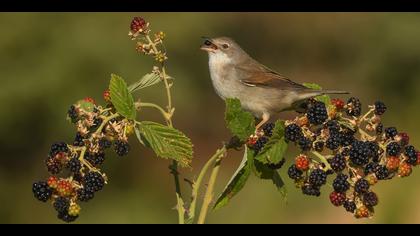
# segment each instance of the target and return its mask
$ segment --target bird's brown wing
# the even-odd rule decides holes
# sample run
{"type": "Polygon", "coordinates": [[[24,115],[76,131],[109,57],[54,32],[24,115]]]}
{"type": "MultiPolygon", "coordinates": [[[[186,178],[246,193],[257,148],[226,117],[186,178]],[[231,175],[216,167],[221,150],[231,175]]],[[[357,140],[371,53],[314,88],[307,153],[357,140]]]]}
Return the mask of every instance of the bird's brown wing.
{"type": "Polygon", "coordinates": [[[287,78],[253,60],[248,61],[240,64],[242,65],[235,66],[236,71],[241,79],[241,82],[249,86],[263,86],[272,88],[285,89],[295,89],[299,90],[302,89],[307,89],[306,87],[298,83],[294,82],[287,78]]]}

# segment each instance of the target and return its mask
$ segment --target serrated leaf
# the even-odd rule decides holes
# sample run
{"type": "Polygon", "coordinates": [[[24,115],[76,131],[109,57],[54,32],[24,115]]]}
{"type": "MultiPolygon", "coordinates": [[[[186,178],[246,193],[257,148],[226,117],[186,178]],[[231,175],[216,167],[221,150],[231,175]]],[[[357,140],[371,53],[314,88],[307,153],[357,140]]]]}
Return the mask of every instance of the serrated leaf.
{"type": "Polygon", "coordinates": [[[145,75],[139,80],[135,83],[130,85],[128,88],[129,92],[133,93],[134,92],[141,89],[154,85],[160,82],[161,80],[160,76],[156,73],[149,73],[145,75]]]}
{"type": "Polygon", "coordinates": [[[136,136],[138,140],[142,145],[146,146],[145,142],[144,142],[142,137],[141,136],[140,129],[139,131],[138,127],[135,127],[135,130],[134,128],[136,136]]]}
{"type": "Polygon", "coordinates": [[[111,80],[109,86],[110,93],[111,97],[111,101],[114,106],[119,114],[120,114],[128,119],[134,120],[136,115],[136,110],[133,97],[132,96],[129,92],[127,86],[126,82],[120,77],[114,74],[111,75],[111,80]]]}
{"type": "Polygon", "coordinates": [[[179,162],[180,165],[185,167],[190,165],[192,157],[192,144],[189,138],[179,130],[157,123],[149,121],[142,121],[138,126],[143,138],[159,157],[173,159],[179,162]]]}
{"type": "MultiPolygon", "coordinates": [[[[331,104],[331,100],[329,95],[320,95],[322,96],[317,96],[315,99],[318,101],[322,102],[327,106],[331,104]]],[[[322,90],[322,87],[320,85],[313,83],[303,83],[303,84],[305,87],[317,90],[322,90]]]]}
{"type": "Polygon", "coordinates": [[[246,147],[242,161],[238,168],[225,188],[222,193],[218,198],[213,209],[216,210],[221,208],[227,205],[232,198],[243,188],[251,173],[251,166],[249,161],[248,160],[248,150],[246,147]]]}
{"type": "Polygon", "coordinates": [[[258,154],[255,158],[255,159],[264,164],[270,163],[272,164],[276,164],[280,162],[283,158],[286,152],[288,147],[288,143],[285,141],[284,134],[284,130],[285,126],[283,121],[277,121],[273,130],[273,134],[260,152],[258,154]]]}
{"type": "Polygon", "coordinates": [[[252,114],[243,110],[240,101],[237,99],[226,99],[226,105],[225,118],[227,126],[230,130],[232,134],[237,136],[241,141],[245,141],[250,135],[254,133],[255,129],[255,122],[254,118],[252,114]]]}
{"type": "Polygon", "coordinates": [[[280,193],[283,199],[283,200],[287,202],[287,190],[285,186],[285,184],[277,170],[273,173],[272,180],[273,184],[275,185],[277,189],[280,193]]]}

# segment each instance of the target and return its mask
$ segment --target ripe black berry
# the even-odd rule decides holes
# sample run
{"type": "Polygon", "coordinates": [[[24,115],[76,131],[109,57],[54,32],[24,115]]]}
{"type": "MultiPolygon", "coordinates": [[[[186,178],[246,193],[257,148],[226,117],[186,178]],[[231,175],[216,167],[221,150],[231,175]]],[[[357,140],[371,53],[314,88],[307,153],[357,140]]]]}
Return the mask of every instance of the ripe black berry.
{"type": "Polygon", "coordinates": [[[84,137],[78,132],[77,131],[75,139],[73,143],[74,146],[84,146],[84,140],[83,142],[84,137]]]}
{"type": "Polygon", "coordinates": [[[88,202],[90,200],[94,198],[94,191],[90,189],[85,187],[86,188],[82,188],[78,190],[77,191],[77,199],[84,202],[88,202]]]}
{"type": "Polygon", "coordinates": [[[297,169],[296,165],[294,163],[293,165],[289,167],[288,171],[288,175],[290,179],[296,180],[301,178],[303,173],[301,170],[297,169]]]}
{"type": "Polygon", "coordinates": [[[388,144],[386,148],[386,151],[389,156],[396,156],[401,152],[401,148],[400,144],[399,144],[396,142],[392,142],[388,144]]]}
{"type": "Polygon", "coordinates": [[[354,136],[354,132],[349,130],[346,130],[340,133],[340,137],[341,145],[344,146],[350,146],[355,140],[354,136]]]}
{"type": "Polygon", "coordinates": [[[356,117],[361,115],[361,113],[362,109],[360,100],[357,98],[352,97],[348,100],[347,105],[347,109],[346,111],[347,115],[352,116],[356,116],[356,117]]]}
{"type": "Polygon", "coordinates": [[[377,195],[373,192],[368,192],[364,194],[363,195],[363,202],[366,206],[371,207],[376,206],[378,203],[378,199],[377,195]]]}
{"type": "Polygon", "coordinates": [[[302,187],[302,193],[305,195],[314,196],[318,196],[316,197],[320,196],[321,192],[320,193],[320,188],[316,186],[310,185],[306,185],[302,187]]]}
{"type": "Polygon", "coordinates": [[[79,173],[80,170],[82,166],[80,160],[79,162],[78,158],[71,158],[68,162],[66,167],[73,173],[79,173]]]}
{"type": "Polygon", "coordinates": [[[324,147],[324,142],[322,141],[318,141],[314,143],[314,147],[316,151],[321,152],[323,151],[324,147]]]}
{"type": "Polygon", "coordinates": [[[389,127],[385,129],[385,132],[386,138],[394,138],[397,134],[398,136],[398,132],[396,128],[394,127],[389,127]]]}
{"type": "Polygon", "coordinates": [[[100,190],[104,187],[105,181],[102,175],[97,172],[88,172],[83,178],[83,182],[85,187],[95,192],[99,191],[100,190]]]}
{"type": "Polygon", "coordinates": [[[333,120],[329,120],[326,124],[327,129],[328,127],[329,133],[338,133],[340,130],[340,126],[337,121],[333,120]]]}
{"type": "Polygon", "coordinates": [[[47,182],[43,181],[41,181],[33,183],[32,190],[34,197],[40,201],[45,202],[51,198],[52,193],[52,189],[48,186],[47,182]]]}
{"type": "Polygon", "coordinates": [[[375,114],[378,115],[383,115],[387,109],[386,105],[382,102],[380,101],[376,101],[375,104],[375,114]]]}
{"type": "Polygon", "coordinates": [[[130,145],[126,142],[118,140],[117,140],[114,145],[114,149],[117,155],[122,156],[124,156],[128,154],[130,150],[130,145]]]}
{"type": "Polygon", "coordinates": [[[350,159],[354,165],[366,165],[369,161],[369,159],[371,152],[370,146],[365,142],[361,141],[355,141],[351,147],[349,154],[350,159]]]}
{"type": "Polygon", "coordinates": [[[326,184],[327,175],[324,170],[318,169],[314,169],[309,176],[309,183],[314,186],[318,186],[319,187],[325,184],[326,184]]]}
{"type": "Polygon", "coordinates": [[[312,146],[312,141],[309,139],[305,137],[303,137],[299,139],[298,143],[302,151],[307,151],[311,150],[312,146]]]}
{"type": "Polygon", "coordinates": [[[382,134],[383,130],[383,124],[381,123],[379,123],[376,128],[376,130],[375,130],[377,135],[378,135],[382,134]]]}
{"type": "Polygon", "coordinates": [[[253,148],[255,152],[255,154],[259,153],[263,148],[266,143],[268,142],[268,138],[265,136],[263,136],[259,138],[254,145],[253,148]]]}
{"type": "Polygon", "coordinates": [[[102,149],[106,149],[111,147],[112,146],[112,142],[107,139],[104,138],[104,139],[99,140],[99,147],[102,149]]]}
{"type": "Polygon", "coordinates": [[[347,212],[354,213],[356,209],[356,205],[354,201],[348,200],[346,200],[343,205],[343,206],[346,210],[347,212]]]}
{"type": "Polygon", "coordinates": [[[336,154],[333,158],[329,159],[328,160],[329,163],[332,169],[337,172],[343,171],[346,167],[346,160],[344,156],[340,154],[336,154]]]}
{"type": "Polygon", "coordinates": [[[303,135],[302,130],[297,124],[289,124],[285,129],[285,137],[286,141],[290,141],[295,142],[300,139],[303,135]]]}
{"type": "Polygon", "coordinates": [[[350,187],[350,183],[347,181],[348,177],[347,175],[342,174],[338,174],[336,178],[333,182],[333,187],[335,192],[343,193],[347,191],[350,187]]]}
{"type": "Polygon", "coordinates": [[[389,172],[385,165],[384,167],[380,165],[376,167],[375,172],[374,172],[378,180],[383,180],[388,178],[390,173],[389,172]]]}
{"type": "Polygon", "coordinates": [[[63,153],[67,153],[69,150],[67,144],[64,142],[55,142],[57,143],[53,143],[50,149],[50,153],[49,153],[52,157],[56,155],[61,152],[63,153]]]}
{"type": "Polygon", "coordinates": [[[91,164],[94,166],[98,166],[102,164],[105,160],[105,154],[104,152],[92,153],[88,153],[88,151],[85,155],[85,159],[91,164]]]}
{"type": "Polygon", "coordinates": [[[371,173],[374,173],[377,168],[378,168],[379,164],[375,162],[372,162],[368,163],[365,167],[364,171],[365,175],[367,175],[371,173]]]}
{"type": "Polygon", "coordinates": [[[53,157],[49,156],[46,160],[45,165],[46,163],[47,171],[50,173],[54,175],[60,173],[60,172],[62,169],[62,164],[58,160],[53,157]]]}
{"type": "Polygon", "coordinates": [[[59,213],[67,213],[70,205],[70,203],[69,199],[63,197],[59,197],[54,201],[53,205],[54,209],[59,213]]]}
{"type": "Polygon", "coordinates": [[[417,163],[417,150],[416,152],[415,147],[410,145],[410,146],[405,147],[405,151],[404,153],[407,157],[407,158],[406,162],[409,164],[414,165],[417,163]]]}
{"type": "Polygon", "coordinates": [[[324,103],[317,101],[310,105],[310,107],[307,112],[307,117],[310,123],[315,125],[319,125],[326,121],[328,119],[328,115],[326,107],[324,103]]]}
{"type": "Polygon", "coordinates": [[[341,137],[340,133],[331,133],[329,137],[326,142],[326,147],[330,149],[331,150],[335,150],[339,148],[341,143],[341,137]]]}
{"type": "Polygon", "coordinates": [[[90,128],[93,130],[97,129],[102,123],[103,120],[101,118],[97,117],[95,118],[94,119],[92,126],[90,128]]]}
{"type": "Polygon", "coordinates": [[[72,123],[76,123],[78,119],[78,113],[75,106],[73,105],[69,108],[68,113],[68,115],[72,122],[72,123]]]}
{"type": "Polygon", "coordinates": [[[65,212],[61,213],[58,213],[58,217],[57,215],[58,219],[59,219],[65,222],[69,223],[74,221],[79,217],[77,216],[72,216],[67,213],[69,212],[65,212]]]}
{"type": "Polygon", "coordinates": [[[356,192],[359,193],[364,193],[368,191],[370,186],[369,185],[368,181],[364,179],[360,179],[355,183],[355,187],[354,187],[356,192]]]}
{"type": "Polygon", "coordinates": [[[265,135],[271,138],[273,130],[275,126],[275,124],[273,123],[267,123],[262,127],[264,134],[265,135]]]}

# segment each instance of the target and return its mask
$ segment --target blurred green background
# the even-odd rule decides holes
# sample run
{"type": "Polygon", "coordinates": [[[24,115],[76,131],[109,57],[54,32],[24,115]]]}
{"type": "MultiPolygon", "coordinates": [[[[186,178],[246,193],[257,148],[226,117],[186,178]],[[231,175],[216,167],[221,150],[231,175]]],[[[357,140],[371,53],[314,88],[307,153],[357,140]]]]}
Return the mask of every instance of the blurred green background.
{"type": "MultiPolygon", "coordinates": [[[[162,13],[0,13],[0,27],[2,34],[0,41],[0,97],[2,104],[0,115],[0,190],[0,223],[59,223],[52,207],[37,201],[32,196],[31,183],[48,176],[44,166],[44,159],[51,143],[58,140],[71,141],[74,137],[74,127],[65,120],[67,108],[78,99],[89,96],[99,101],[112,73],[116,73],[132,83],[150,70],[154,61],[135,52],[133,43],[127,35],[132,16],[143,16],[150,22],[153,30],[163,30],[167,35],[166,44],[169,55],[168,72],[176,79],[173,90],[176,109],[175,125],[193,139],[195,154],[192,168],[181,170],[183,176],[192,179],[206,160],[229,136],[223,122],[224,104],[214,92],[209,77],[206,54],[198,49],[201,43],[201,36],[231,36],[247,51],[258,60],[298,82],[314,82],[331,89],[345,89],[361,99],[365,106],[380,98],[390,107],[384,119],[385,126],[395,125],[402,131],[408,131],[413,144],[420,147],[420,127],[418,123],[420,100],[420,14],[395,13],[162,13]]],[[[420,172],[417,167],[410,178],[389,180],[374,187],[381,200],[373,220],[356,220],[342,209],[330,206],[327,188],[319,199],[305,196],[285,177],[289,192],[288,203],[284,203],[270,182],[251,178],[241,193],[226,207],[209,215],[208,223],[420,223],[420,205],[418,204],[420,172]]],[[[176,223],[174,187],[167,168],[171,162],[155,158],[152,152],[143,148],[133,138],[131,155],[120,159],[110,153],[103,168],[110,178],[109,185],[90,202],[82,205],[82,213],[77,223],[176,223]]],[[[221,191],[240,161],[241,152],[232,152],[222,166],[217,192],[221,191]]],[[[161,85],[137,93],[144,101],[156,101],[162,104],[166,99],[161,85]]],[[[141,119],[161,120],[154,110],[140,114],[141,119]]],[[[296,150],[290,147],[288,167],[296,150]]],[[[183,187],[185,196],[191,192],[186,183],[183,187]]],[[[290,118],[293,114],[282,114],[280,118],[290,118]]],[[[283,176],[288,176],[284,167],[283,176]]]]}

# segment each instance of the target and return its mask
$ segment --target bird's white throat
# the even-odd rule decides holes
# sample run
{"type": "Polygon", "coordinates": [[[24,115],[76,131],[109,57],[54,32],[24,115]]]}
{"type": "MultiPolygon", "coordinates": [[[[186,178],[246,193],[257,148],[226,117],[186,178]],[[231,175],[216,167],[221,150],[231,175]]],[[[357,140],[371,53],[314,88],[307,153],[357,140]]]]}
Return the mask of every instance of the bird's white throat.
{"type": "Polygon", "coordinates": [[[232,61],[225,53],[221,52],[209,52],[209,64],[210,74],[212,81],[214,87],[218,95],[223,99],[230,97],[232,96],[231,91],[229,91],[229,86],[225,83],[229,83],[232,81],[225,81],[227,76],[227,70],[224,69],[225,67],[230,65],[232,61]]]}

